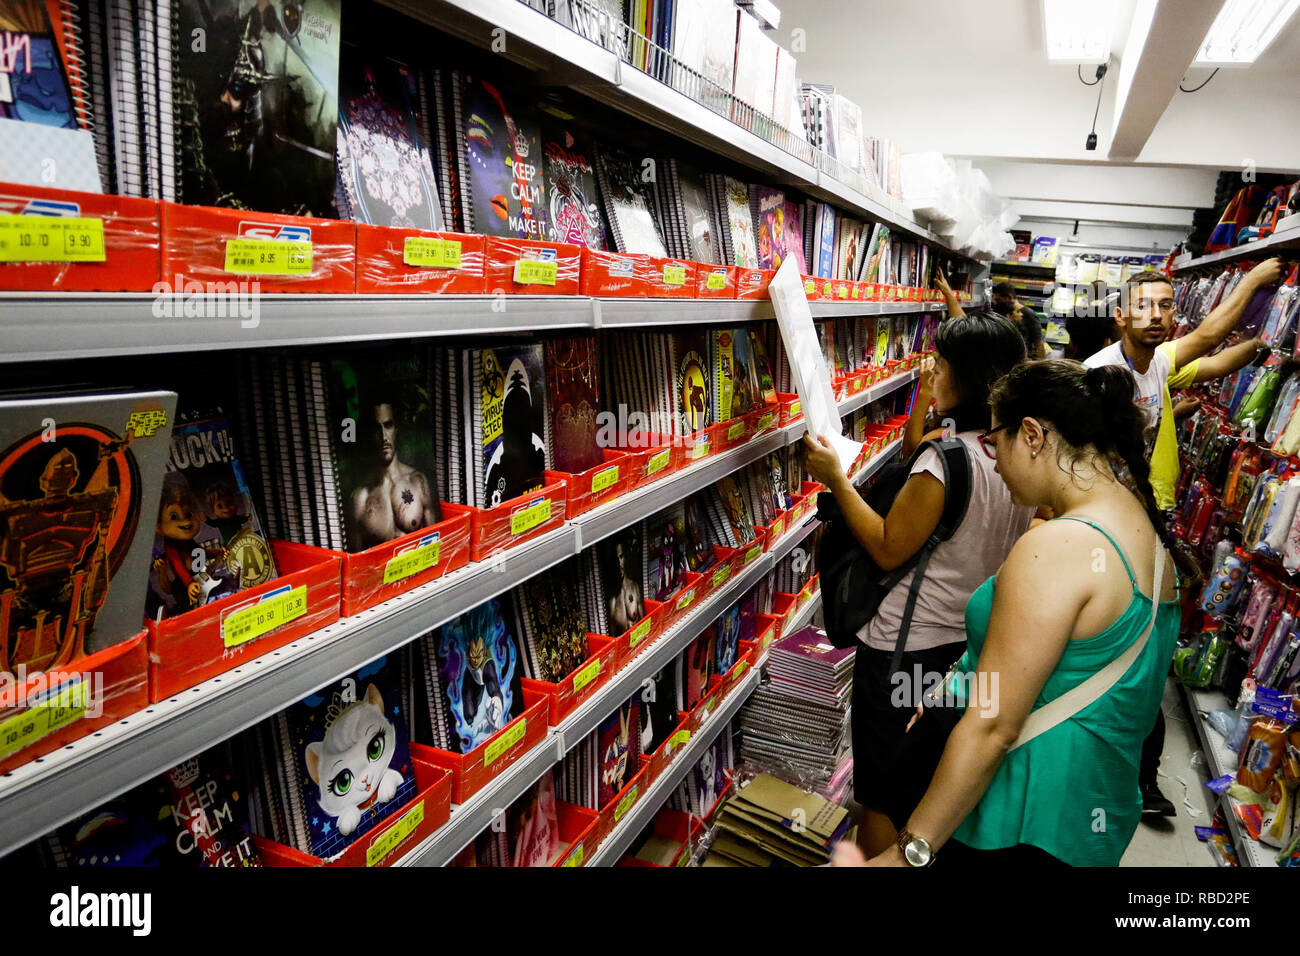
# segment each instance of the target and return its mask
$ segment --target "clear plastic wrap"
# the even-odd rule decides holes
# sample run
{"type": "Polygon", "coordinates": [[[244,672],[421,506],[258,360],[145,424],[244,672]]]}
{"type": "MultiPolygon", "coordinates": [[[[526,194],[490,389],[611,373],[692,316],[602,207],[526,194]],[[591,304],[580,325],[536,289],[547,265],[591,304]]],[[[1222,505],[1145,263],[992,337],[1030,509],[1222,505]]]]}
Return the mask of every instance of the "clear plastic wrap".
{"type": "Polygon", "coordinates": [[[157,201],[23,185],[0,183],[0,216],[24,218],[24,222],[12,222],[0,230],[0,289],[11,291],[154,291],[160,275],[161,249],[160,213],[157,201]],[[32,255],[45,257],[45,261],[22,261],[10,258],[23,253],[4,251],[11,242],[16,247],[41,249],[32,255]],[[89,257],[94,253],[102,230],[103,254],[99,262],[89,257]],[[25,232],[22,227],[30,226],[35,232],[25,232]]]}
{"type": "Polygon", "coordinates": [[[559,528],[567,518],[567,482],[558,476],[541,489],[509,500],[489,509],[467,509],[473,512],[471,561],[482,561],[497,553],[559,528]]]}
{"type": "Polygon", "coordinates": [[[566,516],[571,519],[624,494],[632,477],[635,458],[617,450],[603,449],[604,463],[581,473],[545,472],[547,484],[563,480],[567,486],[566,516]]]}
{"type": "Polygon", "coordinates": [[[693,299],[696,294],[696,263],[686,260],[644,256],[642,264],[646,293],[649,297],[666,298],[693,299]]]}
{"type": "Polygon", "coordinates": [[[360,294],[412,294],[416,293],[481,294],[486,290],[485,267],[486,237],[477,235],[358,224],[356,228],[356,292],[360,294]]]}
{"type": "Polygon", "coordinates": [[[162,250],[161,278],[178,293],[190,290],[174,286],[196,283],[204,287],[255,283],[259,293],[351,293],[355,291],[356,227],[352,221],[328,220],[214,207],[186,206],[165,202],[161,203],[162,250]]]}
{"type": "Polygon", "coordinates": [[[151,701],[158,702],[238,666],[244,660],[258,657],[339,620],[341,607],[341,556],[335,551],[273,539],[271,547],[280,576],[175,617],[148,622],[151,701]]]}
{"type": "Polygon", "coordinates": [[[487,258],[485,291],[491,294],[576,295],[580,293],[581,247],[572,244],[508,238],[489,237],[487,243],[487,258]]]}
{"type": "Polygon", "coordinates": [[[635,254],[624,254],[584,248],[581,251],[580,280],[580,290],[583,295],[595,297],[644,297],[647,293],[645,276],[647,268],[641,261],[646,257],[635,254]]]}
{"type": "Polygon", "coordinates": [[[547,696],[548,701],[547,718],[551,726],[556,726],[576,708],[596,693],[622,666],[628,653],[626,637],[616,638],[591,633],[587,635],[589,656],[560,681],[553,682],[524,678],[522,682],[525,688],[547,696]]]}
{"type": "Polygon", "coordinates": [[[472,516],[470,509],[444,503],[442,507],[445,518],[441,522],[357,553],[338,553],[342,562],[342,616],[351,616],[467,565],[470,560],[472,516]]]}
{"type": "Polygon", "coordinates": [[[326,860],[279,843],[269,838],[255,835],[253,839],[264,865],[271,867],[388,867],[399,861],[406,851],[423,841],[449,820],[453,773],[412,755],[412,761],[418,792],[412,800],[361,839],[354,842],[339,856],[326,860]]]}

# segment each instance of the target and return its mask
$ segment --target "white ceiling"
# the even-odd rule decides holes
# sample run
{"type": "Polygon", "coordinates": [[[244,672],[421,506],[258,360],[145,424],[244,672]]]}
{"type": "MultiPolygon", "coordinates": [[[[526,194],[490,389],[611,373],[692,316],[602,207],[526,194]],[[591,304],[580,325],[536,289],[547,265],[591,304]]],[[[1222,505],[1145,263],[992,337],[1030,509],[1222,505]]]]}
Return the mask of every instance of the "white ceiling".
{"type": "MultiPolygon", "coordinates": [[[[899,141],[904,151],[939,150],[951,155],[1076,162],[1106,162],[1123,45],[1137,0],[1118,0],[1113,61],[1103,87],[1097,130],[1100,142],[1096,151],[1087,151],[1084,144],[1097,104],[1097,88],[1081,85],[1074,66],[1048,62],[1044,48],[1040,0],[783,0],[779,41],[789,47],[793,29],[804,30],[805,52],[796,52],[801,80],[833,84],[861,105],[866,130],[899,141]]],[[[1300,16],[1296,17],[1258,62],[1246,69],[1223,69],[1200,93],[1176,93],[1135,163],[1232,168],[1252,158],[1260,169],[1300,170],[1300,125],[1288,120],[1300,95],[1300,16]]],[[[1186,83],[1193,87],[1209,74],[1199,68],[1188,73],[1186,83]]],[[[1094,67],[1083,67],[1085,78],[1091,80],[1094,67]]]]}
{"type": "MultiPolygon", "coordinates": [[[[1218,170],[1253,167],[1263,171],[1300,171],[1300,125],[1293,120],[1300,97],[1300,15],[1293,19],[1265,54],[1248,69],[1222,69],[1204,89],[1194,93],[1135,91],[1169,99],[1135,157],[1119,162],[1109,159],[1116,91],[1121,79],[1125,44],[1139,0],[1117,0],[1112,58],[1098,109],[1098,88],[1081,84],[1074,66],[1047,61],[1039,0],[778,0],[783,16],[774,37],[789,49],[796,30],[802,30],[803,52],[795,51],[801,81],[831,84],[861,106],[865,131],[897,141],[904,152],[933,151],[974,159],[1022,216],[1184,228],[1194,208],[1212,205],[1218,170]],[[1098,142],[1095,152],[1084,148],[1095,110],[1098,142]]],[[[1194,88],[1210,74],[1200,69],[1188,70],[1184,85],[1194,88]]],[[[1187,39],[1162,33],[1150,43],[1187,46],[1187,39]]],[[[1180,17],[1159,17],[1166,31],[1177,31],[1180,17]]],[[[1083,77],[1091,82],[1096,67],[1084,66],[1083,77]]]]}

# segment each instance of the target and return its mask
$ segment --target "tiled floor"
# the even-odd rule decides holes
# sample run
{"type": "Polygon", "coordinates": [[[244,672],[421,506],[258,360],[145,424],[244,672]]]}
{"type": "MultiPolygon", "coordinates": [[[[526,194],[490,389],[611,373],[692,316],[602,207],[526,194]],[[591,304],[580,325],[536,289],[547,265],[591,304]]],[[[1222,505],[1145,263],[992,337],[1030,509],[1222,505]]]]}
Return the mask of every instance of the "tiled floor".
{"type": "Polygon", "coordinates": [[[1173,818],[1163,818],[1152,824],[1141,822],[1121,862],[1121,866],[1201,867],[1216,865],[1206,845],[1196,839],[1193,827],[1208,824],[1213,811],[1213,794],[1202,784],[1209,779],[1208,771],[1182,698],[1171,679],[1166,685],[1163,706],[1166,722],[1166,737],[1160,768],[1159,787],[1175,806],[1178,814],[1173,818]]]}

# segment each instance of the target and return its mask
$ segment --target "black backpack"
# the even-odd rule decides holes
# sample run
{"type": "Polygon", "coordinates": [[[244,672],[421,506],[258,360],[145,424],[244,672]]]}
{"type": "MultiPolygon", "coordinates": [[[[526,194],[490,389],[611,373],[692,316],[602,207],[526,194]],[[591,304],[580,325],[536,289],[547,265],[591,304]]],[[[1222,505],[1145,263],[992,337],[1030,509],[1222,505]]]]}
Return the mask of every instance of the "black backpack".
{"type": "Polygon", "coordinates": [[[882,570],[855,538],[831,492],[818,494],[817,515],[826,525],[819,544],[818,558],[825,628],[829,640],[839,649],[858,646],[857,632],[875,615],[883,599],[911,570],[916,569],[909,590],[889,673],[899,669],[918,594],[931,554],[940,543],[949,539],[965,517],[971,491],[971,466],[966,445],[958,438],[944,438],[923,443],[906,462],[894,462],[886,466],[863,498],[878,514],[885,516],[910,475],[914,463],[929,446],[937,449],[944,473],[945,504],[937,527],[918,552],[890,573],[882,570]]]}

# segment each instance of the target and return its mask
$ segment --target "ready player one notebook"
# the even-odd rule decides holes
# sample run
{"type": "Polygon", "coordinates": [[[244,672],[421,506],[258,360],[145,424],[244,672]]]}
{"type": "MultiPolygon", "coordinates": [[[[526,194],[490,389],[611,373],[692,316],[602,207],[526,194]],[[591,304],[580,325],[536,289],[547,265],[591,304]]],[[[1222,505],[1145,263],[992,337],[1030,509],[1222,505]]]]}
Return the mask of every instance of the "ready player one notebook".
{"type": "Polygon", "coordinates": [[[48,670],[135,636],[142,627],[153,537],[177,396],[173,391],[105,392],[94,394],[0,398],[0,673],[24,664],[29,671],[48,670]]]}

